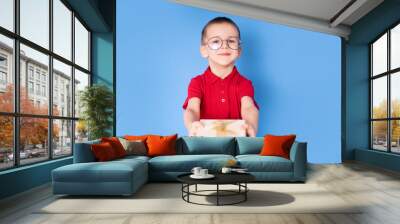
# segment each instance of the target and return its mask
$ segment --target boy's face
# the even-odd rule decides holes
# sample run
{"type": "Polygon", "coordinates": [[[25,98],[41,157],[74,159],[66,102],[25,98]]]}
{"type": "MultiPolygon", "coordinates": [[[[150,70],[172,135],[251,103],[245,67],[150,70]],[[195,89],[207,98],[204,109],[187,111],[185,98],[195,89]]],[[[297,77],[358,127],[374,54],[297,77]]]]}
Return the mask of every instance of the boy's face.
{"type": "Polygon", "coordinates": [[[218,24],[213,24],[207,27],[204,39],[202,44],[200,48],[201,55],[209,60],[209,64],[216,64],[225,67],[229,66],[234,65],[235,61],[241,54],[241,50],[239,41],[239,34],[236,28],[232,25],[228,23],[216,23],[218,24]]]}

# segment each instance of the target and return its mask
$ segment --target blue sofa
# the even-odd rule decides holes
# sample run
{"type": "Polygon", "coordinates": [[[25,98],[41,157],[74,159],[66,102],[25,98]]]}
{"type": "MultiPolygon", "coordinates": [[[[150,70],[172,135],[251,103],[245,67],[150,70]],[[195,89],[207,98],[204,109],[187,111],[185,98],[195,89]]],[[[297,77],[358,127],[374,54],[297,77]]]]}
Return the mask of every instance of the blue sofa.
{"type": "Polygon", "coordinates": [[[89,145],[100,142],[94,141],[75,144],[74,163],[52,170],[52,185],[54,194],[83,195],[132,195],[142,186],[149,181],[155,182],[166,181],[175,181],[178,175],[189,172],[194,167],[199,166],[208,169],[212,172],[218,172],[230,160],[234,158],[242,168],[247,168],[249,172],[255,176],[256,181],[263,182],[305,182],[306,178],[307,154],[307,144],[299,142],[293,143],[290,153],[290,159],[273,156],[262,156],[258,155],[263,145],[264,138],[260,137],[251,138],[247,137],[179,137],[176,144],[177,155],[152,157],[142,156],[128,156],[121,159],[104,162],[96,162],[89,145]]]}

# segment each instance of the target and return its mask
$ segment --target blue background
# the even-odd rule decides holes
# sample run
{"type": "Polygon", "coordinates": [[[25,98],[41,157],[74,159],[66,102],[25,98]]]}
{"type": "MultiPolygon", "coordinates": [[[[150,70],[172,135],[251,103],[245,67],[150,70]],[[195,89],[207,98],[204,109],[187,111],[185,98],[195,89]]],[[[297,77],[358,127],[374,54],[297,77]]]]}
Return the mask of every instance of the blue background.
{"type": "Polygon", "coordinates": [[[117,63],[116,67],[117,121],[117,135],[133,134],[135,135],[148,133],[166,135],[174,134],[187,135],[184,127],[182,106],[187,94],[187,87],[191,78],[203,72],[207,66],[207,61],[200,56],[199,47],[201,30],[207,21],[217,16],[227,16],[234,20],[241,29],[243,45],[243,54],[237,62],[237,67],[241,74],[252,80],[255,90],[255,97],[260,107],[259,136],[267,134],[297,134],[297,140],[308,142],[308,161],[314,163],[336,163],[341,161],[341,41],[339,37],[278,25],[237,16],[223,14],[159,0],[149,1],[138,1],[118,0],[117,5],[117,63]]]}

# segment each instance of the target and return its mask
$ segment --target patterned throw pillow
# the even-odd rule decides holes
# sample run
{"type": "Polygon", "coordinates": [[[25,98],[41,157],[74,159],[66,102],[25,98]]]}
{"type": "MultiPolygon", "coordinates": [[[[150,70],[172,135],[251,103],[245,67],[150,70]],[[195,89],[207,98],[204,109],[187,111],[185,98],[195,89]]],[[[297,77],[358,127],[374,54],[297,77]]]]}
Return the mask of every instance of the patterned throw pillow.
{"type": "Polygon", "coordinates": [[[127,155],[131,155],[146,156],[147,154],[147,150],[144,142],[140,140],[127,140],[123,138],[119,138],[120,141],[122,145],[125,150],[127,155]]]}

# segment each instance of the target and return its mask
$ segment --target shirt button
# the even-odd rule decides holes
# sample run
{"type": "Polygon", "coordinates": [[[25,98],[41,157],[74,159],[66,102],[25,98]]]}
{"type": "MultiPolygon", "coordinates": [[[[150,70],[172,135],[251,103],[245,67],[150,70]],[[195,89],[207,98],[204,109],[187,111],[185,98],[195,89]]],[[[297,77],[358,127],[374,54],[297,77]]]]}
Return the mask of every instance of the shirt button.
{"type": "Polygon", "coordinates": [[[225,101],[224,97],[223,99],[222,97],[221,102],[224,103],[225,101]]]}

